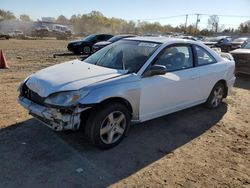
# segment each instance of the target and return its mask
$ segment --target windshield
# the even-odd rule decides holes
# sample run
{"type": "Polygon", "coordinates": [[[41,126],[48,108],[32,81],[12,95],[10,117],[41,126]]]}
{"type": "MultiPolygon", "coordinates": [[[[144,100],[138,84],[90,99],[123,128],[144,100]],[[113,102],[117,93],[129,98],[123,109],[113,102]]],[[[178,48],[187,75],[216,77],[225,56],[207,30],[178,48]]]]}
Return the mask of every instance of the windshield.
{"type": "Polygon", "coordinates": [[[250,42],[249,42],[245,44],[242,48],[245,49],[250,49],[250,42]]]}
{"type": "Polygon", "coordinates": [[[113,43],[123,38],[120,36],[115,36],[111,38],[108,40],[108,41],[113,43]]]}
{"type": "Polygon", "coordinates": [[[159,45],[159,43],[148,42],[140,41],[136,41],[122,40],[105,47],[84,60],[85,62],[105,67],[115,69],[122,70],[126,70],[130,73],[135,72],[137,72],[157,48],[159,45]]]}
{"type": "Polygon", "coordinates": [[[97,36],[95,35],[90,35],[82,39],[85,41],[89,41],[95,38],[97,36]]]}

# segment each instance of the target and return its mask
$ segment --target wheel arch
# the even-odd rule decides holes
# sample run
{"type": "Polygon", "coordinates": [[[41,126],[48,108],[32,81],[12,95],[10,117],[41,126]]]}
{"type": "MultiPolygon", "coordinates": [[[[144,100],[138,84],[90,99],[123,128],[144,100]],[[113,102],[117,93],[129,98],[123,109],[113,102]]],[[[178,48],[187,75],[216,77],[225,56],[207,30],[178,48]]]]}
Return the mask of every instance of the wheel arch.
{"type": "Polygon", "coordinates": [[[116,102],[122,104],[128,108],[131,118],[133,113],[134,112],[132,106],[130,102],[124,98],[120,97],[109,97],[111,98],[107,98],[97,103],[89,105],[92,107],[82,112],[81,113],[81,119],[85,122],[87,118],[85,117],[88,117],[92,110],[97,107],[100,106],[102,106],[112,102],[116,102]]]}
{"type": "Polygon", "coordinates": [[[110,97],[112,98],[108,98],[104,100],[97,104],[98,105],[104,105],[111,102],[115,102],[120,103],[127,107],[131,115],[132,115],[133,111],[132,105],[131,105],[129,101],[124,98],[120,97],[110,97]]]}
{"type": "Polygon", "coordinates": [[[225,89],[224,92],[224,93],[223,97],[226,98],[228,94],[228,88],[226,80],[222,79],[218,81],[218,83],[217,81],[215,85],[219,83],[223,84],[225,89]]]}
{"type": "Polygon", "coordinates": [[[93,104],[92,103],[91,108],[90,108],[82,112],[81,113],[81,128],[85,129],[84,128],[85,126],[90,114],[96,107],[102,106],[112,102],[116,102],[122,104],[127,107],[129,111],[130,117],[132,117],[133,111],[132,105],[131,105],[129,101],[124,98],[120,97],[112,97],[110,98],[104,99],[104,100],[98,103],[93,104]]]}

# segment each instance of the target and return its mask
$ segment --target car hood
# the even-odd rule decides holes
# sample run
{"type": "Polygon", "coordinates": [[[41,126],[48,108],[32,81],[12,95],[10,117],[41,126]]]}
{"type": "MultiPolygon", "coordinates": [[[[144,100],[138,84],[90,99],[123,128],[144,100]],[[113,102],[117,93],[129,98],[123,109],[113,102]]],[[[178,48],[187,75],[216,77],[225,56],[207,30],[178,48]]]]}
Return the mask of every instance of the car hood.
{"type": "Polygon", "coordinates": [[[30,77],[26,83],[27,87],[38,94],[42,97],[46,97],[53,93],[62,91],[77,90],[95,83],[116,77],[120,76],[126,73],[127,71],[111,69],[95,65],[89,64],[79,60],[71,61],[49,67],[37,72],[30,76],[30,77]]]}
{"type": "Polygon", "coordinates": [[[230,53],[235,54],[250,54],[250,49],[246,49],[240,48],[242,49],[237,49],[230,52],[230,53]]]}
{"type": "Polygon", "coordinates": [[[101,42],[95,43],[95,46],[105,46],[111,44],[111,42],[107,41],[103,41],[101,42]]]}
{"type": "Polygon", "coordinates": [[[78,43],[86,43],[87,41],[83,39],[78,39],[80,40],[74,40],[69,42],[69,44],[78,43]]]}

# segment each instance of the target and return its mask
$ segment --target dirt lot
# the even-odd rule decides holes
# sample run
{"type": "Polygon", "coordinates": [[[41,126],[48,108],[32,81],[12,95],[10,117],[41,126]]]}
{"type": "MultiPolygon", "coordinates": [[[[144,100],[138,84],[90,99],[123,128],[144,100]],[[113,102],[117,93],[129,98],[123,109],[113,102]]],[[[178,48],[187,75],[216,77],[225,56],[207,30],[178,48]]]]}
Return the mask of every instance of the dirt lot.
{"type": "Polygon", "coordinates": [[[213,111],[206,109],[202,105],[140,124],[133,126],[128,137],[116,148],[106,151],[101,151],[87,144],[81,131],[77,132],[69,132],[55,133],[31,117],[16,101],[18,95],[16,91],[19,83],[28,75],[40,69],[76,57],[65,57],[53,58],[53,53],[64,52],[67,41],[45,40],[11,40],[7,41],[0,41],[0,49],[3,49],[10,66],[10,70],[0,70],[0,187],[104,187],[108,186],[115,187],[231,187],[250,187],[250,77],[239,74],[232,95],[225,100],[221,107],[213,111]]]}

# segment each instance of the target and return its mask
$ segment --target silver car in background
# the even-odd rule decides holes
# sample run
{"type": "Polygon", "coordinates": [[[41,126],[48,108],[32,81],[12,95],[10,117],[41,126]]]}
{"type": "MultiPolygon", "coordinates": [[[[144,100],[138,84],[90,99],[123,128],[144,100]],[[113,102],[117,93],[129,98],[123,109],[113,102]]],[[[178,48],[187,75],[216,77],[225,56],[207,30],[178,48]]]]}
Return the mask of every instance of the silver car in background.
{"type": "Polygon", "coordinates": [[[21,84],[19,88],[20,94],[19,99],[19,103],[29,111],[29,113],[54,130],[59,131],[68,129],[73,130],[77,130],[80,126],[84,127],[87,138],[94,144],[100,148],[107,149],[119,144],[129,130],[130,122],[142,122],[199,104],[204,103],[210,108],[217,108],[230,91],[235,81],[234,70],[235,68],[234,61],[220,57],[217,53],[199,42],[189,40],[160,37],[133,37],[135,38],[124,39],[109,45],[92,55],[83,61],[76,60],[49,67],[31,75],[25,80],[21,84]]]}

